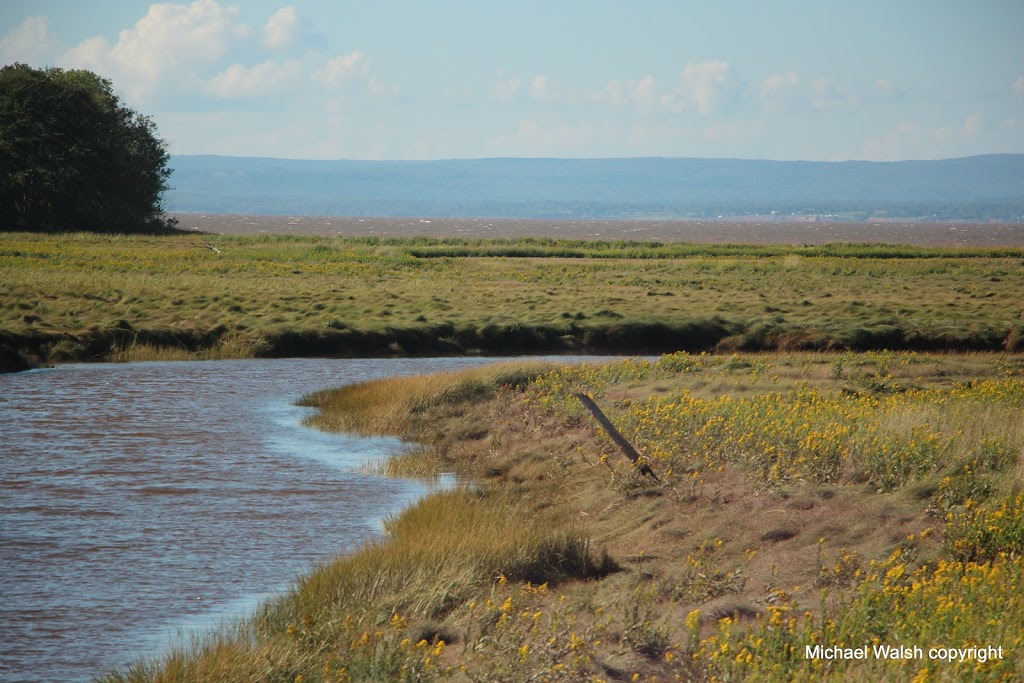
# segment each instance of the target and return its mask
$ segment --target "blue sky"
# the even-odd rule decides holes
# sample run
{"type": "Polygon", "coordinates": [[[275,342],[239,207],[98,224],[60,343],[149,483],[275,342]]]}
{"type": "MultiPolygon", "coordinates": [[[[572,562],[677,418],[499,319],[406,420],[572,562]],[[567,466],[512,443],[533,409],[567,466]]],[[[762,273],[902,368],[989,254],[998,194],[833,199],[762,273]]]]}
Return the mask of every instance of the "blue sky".
{"type": "Polygon", "coordinates": [[[154,4],[132,0],[0,0],[0,60],[94,70],[111,79],[126,103],[153,117],[172,153],[316,158],[389,159],[670,156],[826,160],[889,160],[941,158],[1000,152],[1024,153],[1024,3],[1020,0],[776,1],[482,2],[443,0],[420,2],[221,0],[154,4]]]}

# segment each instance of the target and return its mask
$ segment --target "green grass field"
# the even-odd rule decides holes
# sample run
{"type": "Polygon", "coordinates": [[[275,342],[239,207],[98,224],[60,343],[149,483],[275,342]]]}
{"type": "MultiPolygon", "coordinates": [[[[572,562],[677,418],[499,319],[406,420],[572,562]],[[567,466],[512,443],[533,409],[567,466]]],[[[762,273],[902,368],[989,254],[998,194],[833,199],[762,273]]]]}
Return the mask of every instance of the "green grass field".
{"type": "Polygon", "coordinates": [[[157,236],[48,235],[5,233],[0,238],[0,344],[42,363],[75,360],[444,353],[567,351],[615,351],[824,349],[1013,350],[1021,347],[1024,306],[1024,249],[933,249],[878,245],[833,245],[814,247],[588,242],[539,239],[501,241],[193,235],[157,236]]]}

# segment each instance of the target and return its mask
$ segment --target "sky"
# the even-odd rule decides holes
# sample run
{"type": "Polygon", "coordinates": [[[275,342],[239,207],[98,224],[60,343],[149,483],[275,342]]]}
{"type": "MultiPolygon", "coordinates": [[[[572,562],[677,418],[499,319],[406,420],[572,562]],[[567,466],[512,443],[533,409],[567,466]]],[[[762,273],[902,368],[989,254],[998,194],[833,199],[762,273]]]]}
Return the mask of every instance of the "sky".
{"type": "Polygon", "coordinates": [[[209,154],[315,159],[432,159],[510,157],[592,158],[661,156],[797,160],[893,160],[946,158],[992,153],[1024,153],[1024,0],[772,0],[488,1],[250,0],[208,0],[156,4],[134,0],[0,0],[0,59],[38,67],[85,68],[106,76],[127,105],[152,117],[172,154],[209,154]]]}

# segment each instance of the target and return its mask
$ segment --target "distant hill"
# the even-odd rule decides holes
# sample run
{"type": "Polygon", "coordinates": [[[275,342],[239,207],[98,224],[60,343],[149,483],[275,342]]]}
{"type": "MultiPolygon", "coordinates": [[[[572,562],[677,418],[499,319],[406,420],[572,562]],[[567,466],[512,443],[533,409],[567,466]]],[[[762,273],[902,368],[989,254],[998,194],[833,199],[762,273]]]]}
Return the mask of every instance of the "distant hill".
{"type": "Polygon", "coordinates": [[[873,162],[818,162],[683,158],[541,159],[508,158],[424,161],[323,161],[211,156],[172,156],[170,164],[174,171],[165,202],[170,211],[218,213],[313,215],[565,218],[696,218],[761,214],[781,216],[829,215],[854,221],[874,217],[1024,221],[1024,154],[1000,154],[931,161],[873,162]]]}

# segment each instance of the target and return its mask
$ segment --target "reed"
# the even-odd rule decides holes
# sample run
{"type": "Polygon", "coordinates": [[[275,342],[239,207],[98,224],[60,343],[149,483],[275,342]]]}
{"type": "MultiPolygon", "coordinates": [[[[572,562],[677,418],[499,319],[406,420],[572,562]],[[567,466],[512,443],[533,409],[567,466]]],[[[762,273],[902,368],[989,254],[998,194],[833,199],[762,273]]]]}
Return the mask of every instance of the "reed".
{"type": "Polygon", "coordinates": [[[156,662],[139,663],[126,671],[109,675],[107,681],[162,681],[428,680],[444,673],[437,660],[455,636],[443,630],[423,626],[443,620],[468,599],[500,581],[549,583],[598,575],[607,569],[593,556],[587,536],[569,521],[557,519],[537,520],[538,524],[523,524],[527,512],[506,498],[463,488],[432,495],[385,523],[387,537],[323,566],[300,579],[293,591],[261,607],[257,614],[179,649],[156,662]]]}
{"type": "Polygon", "coordinates": [[[406,436],[414,431],[416,418],[432,409],[453,406],[470,401],[486,401],[502,388],[523,388],[551,368],[549,364],[525,362],[511,362],[492,365],[484,369],[472,369],[459,372],[383,379],[315,392],[300,398],[299,405],[316,408],[317,412],[306,420],[307,425],[330,431],[406,436]]]}

